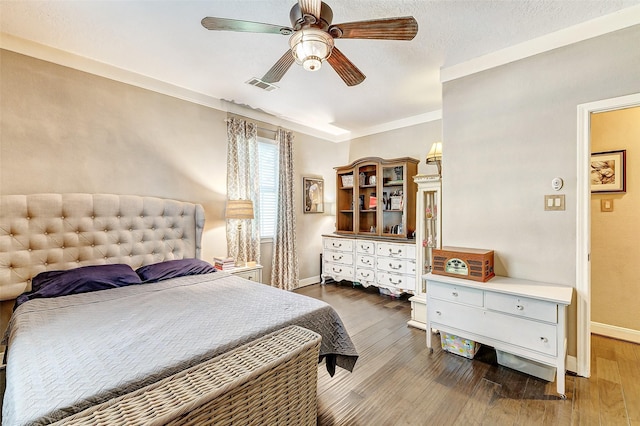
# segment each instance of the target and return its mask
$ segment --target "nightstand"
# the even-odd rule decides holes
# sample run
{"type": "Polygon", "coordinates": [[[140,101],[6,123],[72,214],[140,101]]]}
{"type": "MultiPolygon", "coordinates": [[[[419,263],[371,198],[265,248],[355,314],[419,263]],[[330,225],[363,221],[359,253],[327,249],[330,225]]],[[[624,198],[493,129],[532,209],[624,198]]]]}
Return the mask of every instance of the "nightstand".
{"type": "Polygon", "coordinates": [[[262,283],[262,270],[263,266],[258,264],[250,266],[238,267],[228,272],[234,275],[239,276],[246,279],[260,283],[262,283]]]}

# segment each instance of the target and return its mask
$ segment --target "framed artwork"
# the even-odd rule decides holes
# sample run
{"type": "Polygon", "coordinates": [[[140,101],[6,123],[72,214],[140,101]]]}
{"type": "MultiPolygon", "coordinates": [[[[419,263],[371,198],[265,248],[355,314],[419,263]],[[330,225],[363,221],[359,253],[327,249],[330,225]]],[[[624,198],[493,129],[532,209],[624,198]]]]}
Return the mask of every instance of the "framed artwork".
{"type": "Polygon", "coordinates": [[[324,192],[324,181],[322,177],[303,177],[303,213],[324,213],[324,202],[323,198],[324,192]]]}
{"type": "Polygon", "coordinates": [[[617,151],[612,151],[592,153],[590,163],[590,184],[592,193],[626,192],[626,150],[619,150],[617,151]]]}

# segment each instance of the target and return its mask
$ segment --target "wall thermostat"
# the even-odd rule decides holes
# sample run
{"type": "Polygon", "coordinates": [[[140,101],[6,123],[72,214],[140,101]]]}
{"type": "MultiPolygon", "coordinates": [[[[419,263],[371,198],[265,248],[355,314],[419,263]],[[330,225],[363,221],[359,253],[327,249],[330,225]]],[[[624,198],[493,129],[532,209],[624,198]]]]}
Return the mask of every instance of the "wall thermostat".
{"type": "Polygon", "coordinates": [[[561,178],[557,177],[552,180],[552,188],[557,191],[561,189],[563,186],[563,181],[561,178]]]}

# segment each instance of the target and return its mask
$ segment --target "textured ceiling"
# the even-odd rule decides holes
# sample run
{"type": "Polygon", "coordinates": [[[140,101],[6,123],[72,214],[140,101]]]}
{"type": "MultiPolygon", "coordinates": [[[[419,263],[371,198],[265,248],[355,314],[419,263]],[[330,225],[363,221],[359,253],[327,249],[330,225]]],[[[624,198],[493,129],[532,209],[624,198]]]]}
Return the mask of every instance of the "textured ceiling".
{"type": "Polygon", "coordinates": [[[328,0],[334,14],[334,23],[408,15],[415,16],[419,25],[418,35],[411,41],[361,40],[338,39],[335,44],[368,78],[359,86],[347,87],[328,64],[314,74],[294,65],[277,85],[279,90],[266,92],[244,83],[252,77],[261,77],[288,48],[288,38],[280,35],[207,31],[199,23],[204,16],[223,17],[290,26],[289,11],[295,0],[249,1],[245,0],[177,1],[64,1],[0,0],[0,29],[2,33],[48,46],[143,75],[211,97],[262,110],[282,118],[332,133],[331,124],[355,135],[364,134],[375,126],[433,112],[441,108],[440,70],[589,20],[640,4],[640,0],[502,0],[498,1],[350,0],[328,0]]]}

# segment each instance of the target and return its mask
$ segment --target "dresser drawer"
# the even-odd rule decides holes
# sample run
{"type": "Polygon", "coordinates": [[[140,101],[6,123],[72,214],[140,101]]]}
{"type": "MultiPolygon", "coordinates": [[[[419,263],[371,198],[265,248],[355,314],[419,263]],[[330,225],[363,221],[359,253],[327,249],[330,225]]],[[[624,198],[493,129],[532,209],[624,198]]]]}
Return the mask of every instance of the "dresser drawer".
{"type": "Polygon", "coordinates": [[[408,259],[415,259],[416,257],[415,244],[405,244],[383,243],[377,242],[377,255],[381,256],[408,259]]]}
{"type": "Polygon", "coordinates": [[[428,281],[427,286],[427,292],[430,297],[474,306],[482,307],[484,298],[482,290],[460,286],[443,284],[432,281],[428,281]]]}
{"type": "MultiPolygon", "coordinates": [[[[401,274],[410,273],[409,261],[403,259],[399,259],[388,257],[378,257],[376,264],[377,269],[379,270],[401,274]]],[[[413,269],[415,273],[415,262],[414,264],[413,269]]]]}
{"type": "Polygon", "coordinates": [[[355,274],[355,281],[360,283],[365,287],[372,286],[370,285],[376,286],[376,275],[374,269],[361,268],[357,267],[355,274]]]}
{"type": "Polygon", "coordinates": [[[344,265],[353,265],[354,257],[351,252],[343,252],[335,251],[331,250],[331,251],[327,250],[324,255],[324,259],[326,262],[343,264],[344,265]]]}
{"type": "Polygon", "coordinates": [[[407,271],[405,271],[409,274],[415,274],[416,272],[416,261],[414,260],[408,260],[406,266],[407,264],[407,271]]]}
{"type": "Polygon", "coordinates": [[[485,308],[514,315],[553,323],[557,323],[557,306],[555,303],[500,293],[487,292],[485,295],[485,308]]]}
{"type": "Polygon", "coordinates": [[[353,266],[339,264],[327,262],[325,262],[324,265],[323,275],[329,276],[337,280],[345,280],[354,281],[354,270],[353,266]]]}
{"type": "Polygon", "coordinates": [[[356,257],[356,267],[374,268],[376,263],[375,261],[375,257],[373,256],[358,254],[356,257]]]}
{"type": "Polygon", "coordinates": [[[548,355],[557,356],[557,330],[555,325],[544,323],[485,310],[481,308],[429,298],[427,311],[434,328],[441,328],[446,331],[450,327],[463,330],[498,341],[518,346],[548,355]]]}
{"type": "Polygon", "coordinates": [[[555,324],[545,323],[530,319],[520,317],[516,317],[492,311],[485,311],[485,321],[482,323],[483,327],[478,333],[504,342],[549,355],[554,356],[558,356],[557,333],[557,328],[555,324]]]}
{"type": "Polygon", "coordinates": [[[233,275],[239,276],[246,279],[257,282],[260,282],[260,271],[256,270],[248,270],[246,271],[232,272],[233,275]]]}
{"type": "Polygon", "coordinates": [[[330,250],[338,251],[353,252],[354,240],[334,238],[324,238],[324,248],[330,250]]]}
{"type": "Polygon", "coordinates": [[[361,253],[366,254],[375,255],[375,242],[371,241],[360,240],[356,240],[356,249],[357,253],[361,253]]]}
{"type": "Polygon", "coordinates": [[[396,274],[387,272],[381,272],[379,271],[376,275],[376,280],[378,284],[383,287],[389,287],[391,286],[399,289],[408,290],[415,290],[415,276],[405,275],[396,274]]]}

